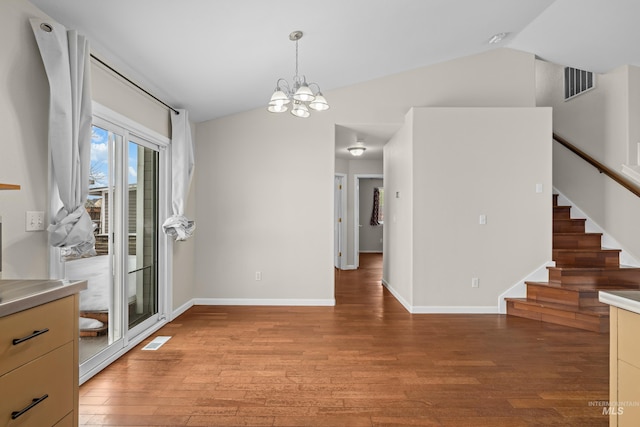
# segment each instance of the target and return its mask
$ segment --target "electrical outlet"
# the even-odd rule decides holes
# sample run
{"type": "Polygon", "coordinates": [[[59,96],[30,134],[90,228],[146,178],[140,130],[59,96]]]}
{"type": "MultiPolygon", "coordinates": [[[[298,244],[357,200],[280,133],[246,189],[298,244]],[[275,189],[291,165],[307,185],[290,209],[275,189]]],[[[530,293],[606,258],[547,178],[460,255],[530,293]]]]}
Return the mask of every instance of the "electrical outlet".
{"type": "Polygon", "coordinates": [[[479,278],[475,277],[471,279],[473,280],[472,281],[471,284],[472,288],[478,288],[479,286],[479,278]]]}
{"type": "Polygon", "coordinates": [[[479,217],[479,224],[482,225],[486,225],[487,223],[487,216],[485,214],[481,214],[479,217]]]}
{"type": "Polygon", "coordinates": [[[260,271],[256,271],[255,274],[255,280],[257,281],[261,281],[262,277],[262,273],[260,271]]]}

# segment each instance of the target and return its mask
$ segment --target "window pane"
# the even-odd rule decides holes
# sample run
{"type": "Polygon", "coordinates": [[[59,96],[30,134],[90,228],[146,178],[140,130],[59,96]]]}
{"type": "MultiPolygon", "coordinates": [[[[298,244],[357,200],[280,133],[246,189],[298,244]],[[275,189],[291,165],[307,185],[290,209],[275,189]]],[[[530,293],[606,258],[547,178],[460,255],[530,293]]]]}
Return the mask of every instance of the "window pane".
{"type": "Polygon", "coordinates": [[[129,232],[129,260],[127,284],[129,291],[129,329],[157,313],[158,308],[157,287],[157,242],[158,220],[157,206],[158,194],[158,172],[159,156],[158,152],[130,141],[129,146],[128,172],[129,204],[128,228],[129,232]]]}

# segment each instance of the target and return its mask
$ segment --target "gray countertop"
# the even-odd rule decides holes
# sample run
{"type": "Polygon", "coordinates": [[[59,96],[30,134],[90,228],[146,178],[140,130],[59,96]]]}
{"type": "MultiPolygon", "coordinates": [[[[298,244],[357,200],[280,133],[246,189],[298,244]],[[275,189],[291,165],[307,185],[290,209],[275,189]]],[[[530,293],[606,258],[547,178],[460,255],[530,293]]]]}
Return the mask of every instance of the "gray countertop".
{"type": "Polygon", "coordinates": [[[621,290],[619,291],[599,291],[599,301],[607,304],[639,314],[640,314],[640,290],[621,290]]]}
{"type": "Polygon", "coordinates": [[[39,305],[77,293],[87,288],[87,281],[49,280],[0,280],[0,317],[6,316],[14,313],[32,308],[39,305]]]}

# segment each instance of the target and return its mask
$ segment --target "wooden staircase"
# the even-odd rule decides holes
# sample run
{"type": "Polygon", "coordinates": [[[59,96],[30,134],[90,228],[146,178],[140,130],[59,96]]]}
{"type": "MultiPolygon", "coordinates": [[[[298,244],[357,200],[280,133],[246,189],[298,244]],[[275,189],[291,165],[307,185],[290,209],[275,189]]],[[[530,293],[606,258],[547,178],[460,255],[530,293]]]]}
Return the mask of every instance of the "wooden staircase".
{"type": "Polygon", "coordinates": [[[570,216],[571,206],[558,206],[558,195],[553,195],[553,249],[552,256],[557,266],[548,268],[549,272],[548,282],[526,282],[527,290],[527,298],[507,298],[507,314],[597,332],[607,332],[609,328],[609,306],[598,301],[598,290],[640,289],[640,269],[620,266],[619,259],[620,249],[605,249],[601,247],[601,233],[585,233],[585,219],[575,219],[570,216]]]}

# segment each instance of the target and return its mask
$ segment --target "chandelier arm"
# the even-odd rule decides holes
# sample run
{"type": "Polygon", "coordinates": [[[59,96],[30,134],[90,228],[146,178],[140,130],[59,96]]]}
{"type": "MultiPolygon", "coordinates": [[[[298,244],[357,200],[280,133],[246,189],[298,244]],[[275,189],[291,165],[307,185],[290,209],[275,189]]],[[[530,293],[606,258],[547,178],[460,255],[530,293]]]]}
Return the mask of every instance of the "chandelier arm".
{"type": "Polygon", "coordinates": [[[317,87],[317,91],[316,94],[321,92],[321,90],[319,84],[318,84],[314,82],[310,82],[306,85],[311,88],[312,85],[315,85],[317,87]]]}
{"type": "Polygon", "coordinates": [[[291,94],[291,89],[288,82],[283,78],[279,78],[277,81],[277,89],[282,89],[282,88],[286,89],[284,91],[289,97],[291,94]]]}

